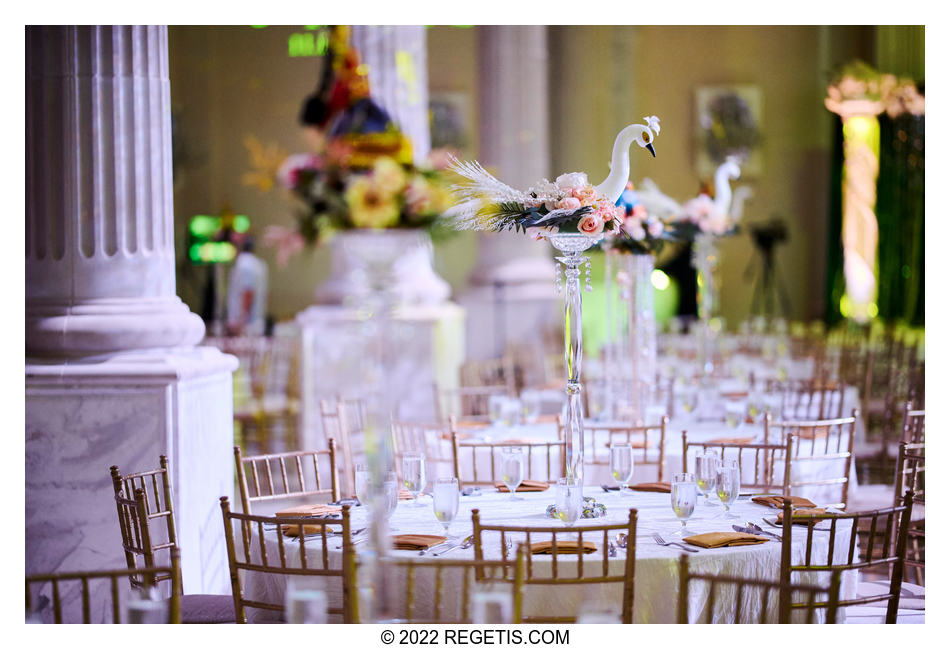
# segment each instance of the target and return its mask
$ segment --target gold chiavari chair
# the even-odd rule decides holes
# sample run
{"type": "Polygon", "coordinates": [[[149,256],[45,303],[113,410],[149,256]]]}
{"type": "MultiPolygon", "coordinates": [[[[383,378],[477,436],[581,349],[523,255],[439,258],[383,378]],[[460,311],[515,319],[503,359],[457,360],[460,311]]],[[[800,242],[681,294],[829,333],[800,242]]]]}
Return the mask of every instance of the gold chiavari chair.
{"type": "Polygon", "coordinates": [[[504,384],[472,387],[448,388],[441,388],[433,383],[433,387],[436,421],[447,422],[450,416],[454,416],[461,421],[478,421],[487,423],[489,419],[489,401],[492,396],[509,396],[508,386],[504,384]]]}
{"type": "MultiPolygon", "coordinates": [[[[488,533],[497,533],[500,540],[502,559],[513,567],[513,559],[509,559],[509,539],[526,547],[524,569],[518,590],[525,593],[524,587],[539,586],[544,588],[580,586],[615,583],[622,584],[621,619],[624,624],[632,623],[635,581],[637,510],[630,508],[628,522],[585,525],[581,527],[567,528],[563,526],[524,527],[488,524],[482,524],[479,509],[473,509],[472,516],[475,558],[480,561],[485,559],[488,533]],[[612,534],[624,532],[629,540],[625,554],[614,558],[623,560],[623,571],[610,571],[612,534]],[[534,560],[532,550],[542,543],[550,547],[550,562],[534,560]],[[592,542],[597,547],[596,552],[585,554],[583,544],[592,542]],[[570,552],[558,552],[558,545],[570,547],[570,552]]],[[[528,616],[522,608],[519,619],[527,623],[571,623],[576,621],[576,614],[549,611],[550,615],[528,616]]],[[[479,579],[485,578],[484,572],[475,569],[479,579]]],[[[507,579],[516,570],[511,570],[503,577],[507,579]]]]}
{"type": "Polygon", "coordinates": [[[406,454],[415,453],[424,455],[426,463],[426,478],[447,477],[454,475],[454,463],[451,444],[452,424],[425,422],[394,421],[392,425],[392,442],[396,473],[401,475],[403,458],[406,454]]]}
{"type": "Polygon", "coordinates": [[[697,586],[706,594],[703,612],[692,622],[710,624],[715,622],[737,624],[751,621],[742,615],[748,616],[748,603],[756,596],[760,607],[757,623],[763,624],[777,622],[783,624],[792,622],[791,601],[801,602],[806,615],[802,622],[813,623],[816,617],[817,603],[823,599],[826,593],[825,589],[814,585],[794,585],[782,582],[760,580],[719,574],[703,574],[690,571],[688,557],[682,553],[679,562],[678,623],[684,624],[689,623],[689,596],[691,583],[700,582],[697,586]],[[780,593],[784,590],[791,590],[791,597],[783,603],[780,593]],[[717,601],[729,603],[718,611],[716,605],[717,601]]]}
{"type": "Polygon", "coordinates": [[[790,437],[796,437],[792,450],[792,463],[810,463],[812,467],[816,467],[815,463],[838,462],[841,467],[841,471],[809,472],[813,474],[818,473],[822,477],[808,478],[801,477],[789,482],[789,488],[815,487],[841,485],[840,500],[822,504],[825,506],[847,508],[851,471],[854,449],[854,434],[860,411],[853,408],[851,416],[831,419],[792,421],[773,421],[768,415],[765,420],[765,440],[777,439],[777,443],[783,443],[790,437]]]}
{"type": "Polygon", "coordinates": [[[781,397],[780,412],[773,413],[773,417],[781,419],[802,419],[809,420],[842,418],[846,383],[820,378],[808,380],[782,380],[770,379],[766,380],[766,392],[781,397]]]}
{"type": "Polygon", "coordinates": [[[904,406],[904,411],[901,429],[901,436],[900,441],[911,444],[924,443],[925,435],[925,410],[921,409],[913,409],[913,402],[907,401],[904,406]]]}
{"type": "Polygon", "coordinates": [[[924,586],[925,518],[925,444],[902,442],[899,447],[896,471],[895,492],[894,497],[896,506],[900,503],[902,493],[910,490],[913,495],[913,506],[911,510],[911,520],[908,532],[908,553],[904,563],[914,569],[916,584],[924,586]]]}
{"type": "Polygon", "coordinates": [[[128,587],[119,583],[126,580],[146,584],[154,584],[160,581],[171,580],[171,596],[167,601],[168,623],[181,623],[181,581],[178,548],[172,548],[170,555],[171,565],[126,569],[27,575],[25,579],[27,615],[38,621],[60,624],[80,621],[84,624],[104,622],[111,615],[112,623],[117,624],[129,620],[124,615],[123,597],[137,597],[128,593],[128,587]],[[99,600],[96,595],[108,591],[108,600],[99,600]],[[45,593],[48,584],[51,599],[45,593]],[[98,582],[105,582],[102,586],[97,588],[98,582]],[[46,610],[51,600],[52,609],[46,610]],[[73,595],[78,589],[78,596],[73,595]],[[51,614],[52,620],[47,619],[51,614]]]}
{"type": "Polygon", "coordinates": [[[517,391],[515,359],[508,354],[499,359],[495,359],[476,361],[465,361],[460,368],[460,386],[465,387],[488,387],[505,385],[508,396],[516,396],[517,391]]]}
{"type": "Polygon", "coordinates": [[[494,486],[502,482],[500,473],[496,468],[500,463],[500,456],[504,448],[518,447],[523,449],[525,468],[524,480],[536,480],[553,484],[562,477],[565,464],[565,442],[523,441],[510,441],[488,442],[469,440],[460,440],[457,433],[453,431],[451,435],[453,469],[460,488],[464,486],[477,486],[481,487],[494,486]],[[479,475],[478,465],[481,461],[487,463],[489,475],[479,475]],[[470,478],[467,470],[471,468],[470,478]]]}
{"type": "Polygon", "coordinates": [[[227,496],[220,499],[224,525],[233,597],[233,613],[239,625],[248,622],[248,608],[284,613],[284,602],[267,602],[248,597],[245,593],[245,582],[242,578],[251,573],[282,575],[292,578],[322,578],[329,598],[338,589],[342,594],[342,605],[328,607],[327,614],[341,617],[343,622],[350,622],[352,609],[350,601],[354,579],[354,551],[352,543],[349,505],[343,505],[341,519],[323,519],[303,517],[272,517],[232,512],[227,496]],[[340,568],[332,567],[329,553],[330,543],[337,544],[337,537],[344,556],[340,568]],[[320,549],[307,554],[308,537],[321,542],[320,549]],[[241,546],[236,543],[234,526],[241,526],[241,546]]]}
{"type": "MultiPolygon", "coordinates": [[[[670,418],[665,414],[658,425],[615,425],[592,422],[584,425],[585,434],[589,434],[590,452],[585,454],[584,465],[609,466],[609,446],[614,443],[628,443],[633,446],[635,458],[635,466],[655,465],[657,469],[657,481],[663,481],[665,464],[665,444],[666,428],[670,418]],[[656,449],[657,453],[656,457],[651,458],[649,453],[651,449],[656,449]]],[[[558,416],[558,440],[565,440],[563,417],[558,416]]]]}
{"type": "MultiPolygon", "coordinates": [[[[375,570],[384,570],[393,578],[387,582],[391,589],[388,600],[397,608],[390,612],[396,619],[387,619],[386,623],[441,624],[473,624],[472,596],[473,590],[483,587],[488,588],[505,585],[501,576],[512,566],[506,561],[469,559],[441,559],[437,562],[421,559],[387,557],[379,560],[375,570]],[[458,574],[460,573],[461,588],[456,587],[458,574]],[[479,573],[483,575],[482,579],[476,578],[479,573]]],[[[517,576],[519,571],[523,572],[525,559],[519,551],[514,567],[516,578],[508,582],[512,597],[512,623],[520,623],[521,597],[517,576]]],[[[351,597],[352,622],[371,622],[360,618],[359,597],[351,597]]],[[[356,583],[360,583],[362,562],[356,557],[356,583]]]]}
{"type": "Polygon", "coordinates": [[[321,421],[325,438],[335,440],[342,457],[342,490],[349,496],[355,495],[355,467],[364,457],[364,429],[366,421],[366,404],[361,398],[346,399],[338,395],[335,401],[320,400],[321,421]]]}
{"type": "Polygon", "coordinates": [[[239,446],[234,447],[235,465],[243,512],[252,513],[252,504],[256,502],[287,500],[293,498],[314,496],[325,497],[334,502],[340,500],[340,494],[337,475],[337,455],[335,442],[331,437],[328,450],[299,451],[244,457],[239,446]],[[322,461],[325,457],[324,468],[320,468],[322,461]]]}
{"type": "Polygon", "coordinates": [[[721,459],[734,459],[738,461],[742,488],[771,493],[779,491],[786,496],[790,495],[791,484],[789,480],[793,458],[792,449],[797,439],[790,435],[782,444],[729,442],[721,441],[688,441],[688,432],[682,431],[683,473],[693,472],[690,466],[690,459],[709,450],[717,451],[721,459]]]}
{"type": "MultiPolygon", "coordinates": [[[[178,549],[178,544],[167,458],[162,454],[159,469],[125,475],[121,474],[117,466],[110,467],[123,549],[129,570],[138,570],[140,559],[145,568],[157,565],[156,554],[178,549]]],[[[228,595],[188,594],[181,597],[181,615],[183,623],[226,623],[234,621],[233,612],[228,595]]],[[[132,588],[144,588],[150,585],[137,581],[134,575],[129,577],[132,588]]],[[[181,581],[180,574],[177,578],[180,589],[181,581]]]]}
{"type": "MultiPolygon", "coordinates": [[[[816,604],[828,610],[828,622],[836,623],[839,608],[859,607],[886,602],[885,623],[896,623],[901,596],[901,583],[904,570],[906,546],[913,495],[909,490],[899,506],[863,512],[849,513],[800,514],[793,517],[793,507],[790,499],[784,499],[782,522],[781,582],[790,584],[798,582],[796,575],[809,574],[829,575],[828,600],[816,604]],[[841,590],[844,574],[849,571],[860,571],[876,568],[889,568],[891,572],[889,587],[883,592],[865,595],[859,590],[854,599],[841,599],[841,590]],[[805,540],[804,564],[793,564],[793,530],[804,526],[805,540]],[[858,530],[861,526],[871,530],[868,546],[862,553],[858,541],[858,530]],[[839,533],[848,535],[847,549],[835,547],[839,533]],[[884,530],[884,537],[879,544],[875,544],[877,529],[884,530]],[[819,537],[828,549],[821,553],[815,540],[819,537]]],[[[782,607],[801,608],[801,603],[791,602],[789,591],[781,592],[782,607]]]]}

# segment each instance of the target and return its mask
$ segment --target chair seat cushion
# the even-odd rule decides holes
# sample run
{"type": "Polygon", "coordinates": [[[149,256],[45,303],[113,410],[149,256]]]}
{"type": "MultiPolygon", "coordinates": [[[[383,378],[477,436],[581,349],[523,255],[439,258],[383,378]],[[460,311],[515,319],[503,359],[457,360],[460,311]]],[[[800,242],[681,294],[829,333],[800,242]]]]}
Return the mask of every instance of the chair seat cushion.
{"type": "Polygon", "coordinates": [[[229,595],[193,594],[181,596],[181,623],[194,624],[236,623],[236,619],[233,596],[229,595]]]}
{"type": "MultiPolygon", "coordinates": [[[[924,610],[925,606],[925,590],[923,586],[902,581],[899,605],[899,609],[924,610]]],[[[882,580],[866,581],[858,583],[857,598],[885,595],[889,592],[890,586],[889,580],[881,579],[882,580]]],[[[873,605],[885,604],[880,602],[873,605]]]]}

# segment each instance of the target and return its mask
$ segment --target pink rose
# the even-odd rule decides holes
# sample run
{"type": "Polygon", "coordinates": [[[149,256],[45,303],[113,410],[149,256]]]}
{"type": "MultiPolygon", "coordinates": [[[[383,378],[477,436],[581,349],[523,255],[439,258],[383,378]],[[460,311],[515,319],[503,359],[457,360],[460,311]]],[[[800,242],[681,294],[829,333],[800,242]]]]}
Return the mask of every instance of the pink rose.
{"type": "Polygon", "coordinates": [[[558,201],[556,205],[557,209],[572,210],[576,210],[580,208],[581,204],[580,200],[571,196],[568,196],[558,201]]]}
{"type": "Polygon", "coordinates": [[[604,228],[604,221],[595,213],[590,213],[581,218],[578,224],[578,231],[582,233],[592,235],[601,233],[604,228]]]}
{"type": "Polygon", "coordinates": [[[582,206],[590,206],[596,201],[596,193],[592,187],[588,185],[581,187],[572,189],[571,192],[572,196],[580,201],[582,206]]]}
{"type": "Polygon", "coordinates": [[[647,230],[652,238],[656,238],[660,237],[663,233],[664,229],[664,224],[658,219],[652,218],[647,220],[647,230]]]}

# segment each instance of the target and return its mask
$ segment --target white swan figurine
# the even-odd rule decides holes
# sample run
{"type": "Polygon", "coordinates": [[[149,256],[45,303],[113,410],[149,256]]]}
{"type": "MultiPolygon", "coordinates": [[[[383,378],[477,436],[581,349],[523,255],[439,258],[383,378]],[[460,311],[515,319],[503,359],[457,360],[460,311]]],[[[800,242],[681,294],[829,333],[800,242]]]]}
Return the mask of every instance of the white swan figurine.
{"type": "Polygon", "coordinates": [[[606,179],[594,188],[596,192],[609,198],[615,202],[619,199],[625,187],[630,175],[630,166],[629,149],[634,140],[640,146],[647,149],[656,158],[656,153],[652,143],[654,138],[653,128],[659,133],[659,120],[653,116],[651,123],[651,118],[645,118],[648,122],[649,127],[638,124],[632,124],[622,129],[615,139],[612,152],[610,172],[606,179]]]}

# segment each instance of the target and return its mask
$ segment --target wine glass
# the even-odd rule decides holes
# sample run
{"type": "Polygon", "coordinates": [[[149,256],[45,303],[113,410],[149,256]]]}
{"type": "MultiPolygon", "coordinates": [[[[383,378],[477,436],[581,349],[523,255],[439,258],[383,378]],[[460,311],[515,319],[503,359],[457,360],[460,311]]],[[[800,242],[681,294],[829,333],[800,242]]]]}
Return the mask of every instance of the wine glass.
{"type": "Polygon", "coordinates": [[[404,486],[408,491],[412,493],[414,506],[420,506],[418,499],[419,493],[423,491],[426,483],[425,468],[425,456],[418,453],[408,453],[403,456],[402,465],[402,473],[404,486]]]}
{"type": "Polygon", "coordinates": [[[610,469],[612,477],[618,483],[621,492],[626,492],[630,481],[634,472],[634,460],[633,449],[630,443],[612,443],[610,446],[610,469]]]}
{"type": "Polygon", "coordinates": [[[714,451],[708,450],[704,453],[695,455],[696,465],[695,475],[698,490],[705,496],[705,504],[708,506],[718,506],[709,499],[710,492],[715,489],[717,477],[717,472],[720,456],[714,451]]]}
{"type": "Polygon", "coordinates": [[[680,404],[684,413],[686,418],[691,420],[695,417],[694,413],[698,405],[699,397],[699,391],[697,387],[690,384],[684,386],[680,395],[680,404]]]}
{"type": "Polygon", "coordinates": [[[356,496],[361,505],[367,505],[369,501],[369,497],[371,492],[372,480],[371,473],[367,465],[359,464],[355,468],[355,486],[356,496]]]}
{"type": "Polygon", "coordinates": [[[459,506],[459,491],[457,479],[453,477],[437,478],[433,487],[433,510],[436,517],[441,524],[447,537],[451,538],[448,532],[450,526],[457,514],[459,506]]]}
{"type": "Polygon", "coordinates": [[[738,516],[730,512],[729,508],[737,499],[740,488],[740,474],[739,465],[737,460],[722,460],[720,465],[717,470],[716,488],[720,501],[725,505],[725,511],[723,515],[726,518],[738,518],[738,516]]]}
{"type": "Polygon", "coordinates": [[[502,481],[508,487],[510,494],[510,500],[521,500],[515,494],[517,488],[524,479],[524,456],[522,448],[517,446],[502,448],[502,481]]]}
{"type": "Polygon", "coordinates": [[[541,403],[541,396],[539,392],[535,390],[524,390],[521,394],[521,398],[522,414],[524,422],[528,424],[535,424],[540,416],[542,404],[541,403]]]}
{"type": "Polygon", "coordinates": [[[383,509],[383,514],[386,519],[390,519],[398,504],[399,486],[395,472],[389,472],[382,486],[382,498],[380,499],[383,509]]]}
{"type": "Polygon", "coordinates": [[[675,515],[682,522],[682,527],[673,534],[677,536],[685,536],[687,532],[686,525],[688,520],[694,512],[697,496],[697,485],[696,476],[691,473],[674,474],[671,484],[671,506],[675,515]]]}
{"type": "Polygon", "coordinates": [[[495,427],[501,426],[504,422],[506,414],[508,397],[504,395],[490,395],[488,402],[489,417],[491,425],[495,427]]]}
{"type": "Polygon", "coordinates": [[[566,477],[558,479],[556,487],[556,505],[558,517],[566,526],[571,527],[581,515],[583,504],[582,485],[579,479],[566,477]]]}
{"type": "Polygon", "coordinates": [[[744,423],[746,408],[745,403],[737,400],[728,400],[725,402],[726,422],[730,429],[736,430],[742,427],[744,423]]]}

